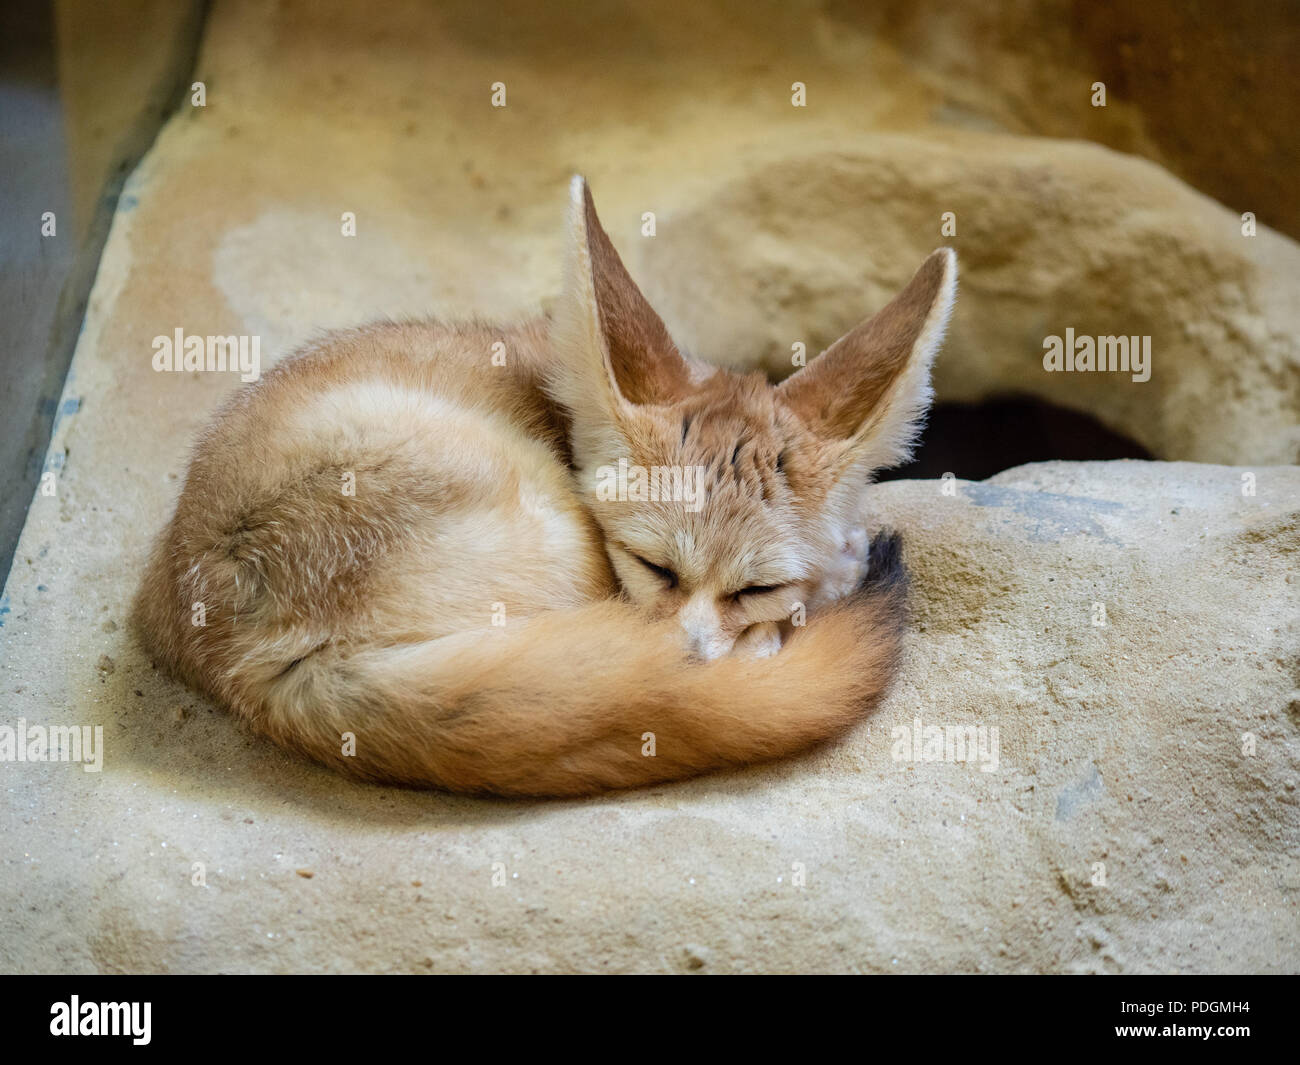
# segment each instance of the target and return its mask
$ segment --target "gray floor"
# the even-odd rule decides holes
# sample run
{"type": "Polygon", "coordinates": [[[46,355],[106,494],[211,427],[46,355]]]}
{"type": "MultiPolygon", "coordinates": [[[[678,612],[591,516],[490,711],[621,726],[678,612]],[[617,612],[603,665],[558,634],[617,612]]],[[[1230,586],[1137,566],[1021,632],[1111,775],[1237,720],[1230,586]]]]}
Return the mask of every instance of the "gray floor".
{"type": "Polygon", "coordinates": [[[49,0],[8,0],[0,13],[0,174],[6,175],[0,223],[0,376],[3,385],[0,424],[0,573],[6,573],[41,472],[58,472],[62,456],[46,457],[50,438],[59,418],[77,409],[78,397],[59,402],[120,188],[176,104],[196,54],[205,5],[187,0],[165,7],[143,0],[96,6],[77,0],[62,5],[61,19],[49,0]],[[46,233],[46,212],[53,213],[53,233],[46,233]]]}

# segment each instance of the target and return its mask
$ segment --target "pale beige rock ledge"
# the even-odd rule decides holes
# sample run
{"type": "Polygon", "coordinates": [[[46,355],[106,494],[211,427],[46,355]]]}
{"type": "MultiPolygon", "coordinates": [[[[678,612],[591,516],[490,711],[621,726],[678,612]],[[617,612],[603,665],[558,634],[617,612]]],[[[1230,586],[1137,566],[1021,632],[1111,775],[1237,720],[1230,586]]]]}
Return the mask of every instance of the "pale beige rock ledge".
{"type": "Polygon", "coordinates": [[[1300,971],[1300,862],[1297,550],[1300,546],[1300,470],[1125,462],[1027,465],[982,483],[892,482],[875,490],[879,520],[905,533],[915,615],[899,683],[875,715],[841,743],[783,764],[589,801],[542,803],[482,801],[351,784],[243,734],[230,718],[151,670],[122,624],[144,549],[129,508],[112,504],[91,515],[78,510],[79,483],[99,476],[91,465],[68,472],[69,525],[54,508],[33,511],[7,591],[3,661],[4,721],[103,724],[107,758],[99,775],[71,765],[0,764],[0,968],[9,971],[1106,971],[1300,971]],[[997,770],[959,763],[896,760],[891,729],[922,723],[998,728],[997,770]],[[1242,496],[1242,472],[1255,474],[1256,495],[1242,496]],[[195,863],[204,863],[207,887],[193,886],[195,863]]]}

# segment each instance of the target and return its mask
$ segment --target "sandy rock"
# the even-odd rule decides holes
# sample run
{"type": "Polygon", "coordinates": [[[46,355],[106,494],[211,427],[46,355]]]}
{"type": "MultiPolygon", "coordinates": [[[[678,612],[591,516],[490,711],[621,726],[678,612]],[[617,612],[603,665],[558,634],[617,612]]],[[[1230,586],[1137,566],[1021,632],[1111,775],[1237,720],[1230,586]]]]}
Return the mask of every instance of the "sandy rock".
{"type": "Polygon", "coordinates": [[[654,240],[634,245],[641,278],[686,347],[732,365],[761,365],[778,376],[791,372],[793,344],[804,343],[808,359],[890,298],[934,246],[951,244],[962,260],[958,308],[935,373],[936,390],[945,401],[973,401],[1010,393],[1027,394],[1091,414],[1162,458],[1247,464],[1300,462],[1300,245],[1266,229],[1246,238],[1239,217],[1149,163],[1088,144],[948,132],[941,137],[873,136],[851,144],[787,153],[721,182],[711,193],[663,218],[654,240]],[[1151,352],[1149,380],[1131,372],[1046,372],[1044,338],[1065,337],[1068,328],[1078,337],[1149,336],[1151,352]],[[940,232],[946,212],[955,216],[956,236],[940,232]]]}
{"type": "MultiPolygon", "coordinates": [[[[1294,581],[1300,540],[1300,470],[1258,469],[1255,496],[1243,496],[1240,469],[1181,464],[1103,463],[1023,466],[982,483],[891,482],[875,492],[879,521],[904,531],[913,579],[913,621],[900,682],[876,714],[841,743],[783,764],[589,801],[549,803],[488,802],[352,784],[246,737],[227,715],[202,711],[178,727],[121,707],[133,686],[155,707],[177,692],[115,633],[118,663],[107,694],[82,702],[60,668],[45,669],[10,707],[34,720],[51,704],[74,707],[63,719],[105,724],[107,761],[98,776],[69,765],[0,765],[9,860],[0,866],[5,970],[706,971],[1295,971],[1300,968],[1300,923],[1295,894],[1300,854],[1300,609],[1294,581]],[[927,727],[985,729],[982,755],[960,762],[925,744],[927,727]]],[[[23,596],[6,632],[43,627],[49,608],[23,596]]]]}
{"type": "Polygon", "coordinates": [[[940,0],[886,0],[870,4],[833,2],[830,8],[846,36],[855,30],[900,53],[936,96],[935,118],[973,128],[1086,139],[1154,160],[1197,188],[1291,236],[1300,238],[1300,205],[1292,190],[1300,149],[1293,131],[1300,109],[1300,84],[1293,76],[1292,58],[1300,46],[1300,25],[1286,4],[1268,3],[1231,8],[1174,2],[1134,4],[1121,0],[1006,0],[997,4],[953,4],[940,0]],[[1106,87],[1105,106],[1093,106],[1098,82],[1106,87]]]}

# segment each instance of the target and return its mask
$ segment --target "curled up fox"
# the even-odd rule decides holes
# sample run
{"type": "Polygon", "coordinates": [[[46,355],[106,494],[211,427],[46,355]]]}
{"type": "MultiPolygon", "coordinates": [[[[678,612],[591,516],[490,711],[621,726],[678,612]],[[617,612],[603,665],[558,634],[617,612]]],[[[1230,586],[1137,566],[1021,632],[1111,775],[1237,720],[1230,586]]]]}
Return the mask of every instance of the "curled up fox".
{"type": "Polygon", "coordinates": [[[904,459],[930,400],[929,372],[955,300],[956,260],[950,249],[935,251],[894,300],[782,383],[712,367],[683,352],[627,273],[599,221],[585,181],[573,179],[563,296],[551,315],[508,327],[434,322],[381,323],[333,334],[293,354],[227,404],[198,441],[175,514],[156,544],[136,605],[136,626],[155,660],[215,698],[276,743],[365,780],[507,795],[579,795],[658,782],[779,757],[840,733],[870,708],[891,681],[905,617],[905,579],[896,536],[867,538],[866,494],[873,472],[904,459]],[[665,494],[597,492],[598,481],[621,468],[699,471],[699,506],[665,494]]]}

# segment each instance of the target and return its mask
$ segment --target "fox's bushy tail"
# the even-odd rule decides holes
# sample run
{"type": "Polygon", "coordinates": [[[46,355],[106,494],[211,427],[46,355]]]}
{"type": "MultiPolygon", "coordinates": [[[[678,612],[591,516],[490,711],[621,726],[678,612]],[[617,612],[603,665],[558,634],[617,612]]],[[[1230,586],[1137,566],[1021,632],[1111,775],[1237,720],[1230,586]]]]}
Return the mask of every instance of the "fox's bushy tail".
{"type": "Polygon", "coordinates": [[[874,542],[867,580],[857,593],[798,629],[776,656],[758,660],[726,658],[707,663],[689,663],[672,636],[673,622],[651,625],[624,602],[606,602],[547,614],[505,629],[387,649],[322,650],[273,680],[241,694],[239,709],[275,741],[354,776],[377,781],[499,795],[563,796],[645,785],[781,757],[832,737],[858,720],[885,690],[895,671],[905,619],[906,579],[898,536],[889,533],[874,542]]]}

